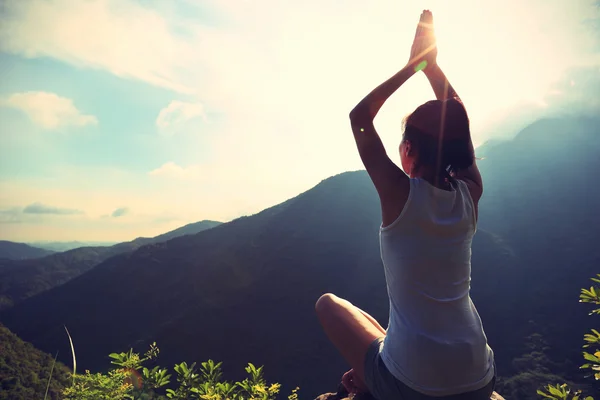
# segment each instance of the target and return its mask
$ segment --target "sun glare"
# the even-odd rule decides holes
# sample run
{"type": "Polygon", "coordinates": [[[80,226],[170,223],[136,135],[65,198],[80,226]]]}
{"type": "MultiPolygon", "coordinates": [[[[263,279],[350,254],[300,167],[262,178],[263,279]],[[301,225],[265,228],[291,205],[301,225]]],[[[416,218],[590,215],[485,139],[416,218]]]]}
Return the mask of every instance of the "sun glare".
{"type": "MultiPolygon", "coordinates": [[[[592,0],[508,0],[501,2],[461,0],[376,1],[367,5],[360,0],[287,2],[273,0],[257,2],[199,0],[180,7],[179,2],[127,2],[123,9],[112,9],[107,2],[29,1],[7,3],[7,13],[0,13],[0,34],[6,39],[2,54],[7,65],[0,95],[4,131],[25,133],[3,136],[3,179],[0,184],[0,207],[14,237],[47,236],[58,227],[67,236],[88,234],[95,239],[118,239],[161,232],[169,228],[155,221],[170,220],[169,224],[202,219],[204,210],[210,210],[210,218],[224,220],[258,211],[289,198],[339,172],[363,168],[350,133],[347,113],[370,91],[406,64],[421,10],[432,10],[438,45],[438,63],[465,104],[470,117],[472,136],[476,145],[492,137],[508,137],[544,113],[588,88],[587,78],[567,72],[599,63],[597,37],[582,22],[599,20],[592,0]],[[55,208],[84,211],[76,214],[25,214],[19,210],[38,201],[55,208]],[[132,211],[115,219],[110,215],[123,207],[132,211]],[[12,223],[16,220],[30,221],[31,225],[12,223]],[[173,208],[173,193],[177,193],[177,207],[173,208]],[[135,159],[125,149],[136,149],[135,159]],[[255,190],[253,197],[239,194],[255,190]]],[[[398,147],[403,117],[435,96],[427,80],[420,71],[387,101],[374,122],[390,156],[398,163],[398,147]]]]}

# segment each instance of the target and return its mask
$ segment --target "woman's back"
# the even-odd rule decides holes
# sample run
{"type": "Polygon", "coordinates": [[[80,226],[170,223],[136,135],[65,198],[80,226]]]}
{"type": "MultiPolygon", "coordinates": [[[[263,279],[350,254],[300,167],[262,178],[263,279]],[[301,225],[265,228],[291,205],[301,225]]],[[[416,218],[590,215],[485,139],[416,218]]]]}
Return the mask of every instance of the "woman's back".
{"type": "Polygon", "coordinates": [[[475,207],[467,186],[464,182],[456,180],[451,191],[439,189],[421,178],[411,178],[408,198],[401,214],[394,222],[380,229],[381,256],[384,264],[390,302],[390,318],[382,358],[388,368],[398,379],[419,392],[435,396],[448,395],[480,389],[489,382],[494,372],[492,352],[488,345],[478,313],[469,296],[471,265],[471,242],[476,229],[476,216],[475,207]]]}

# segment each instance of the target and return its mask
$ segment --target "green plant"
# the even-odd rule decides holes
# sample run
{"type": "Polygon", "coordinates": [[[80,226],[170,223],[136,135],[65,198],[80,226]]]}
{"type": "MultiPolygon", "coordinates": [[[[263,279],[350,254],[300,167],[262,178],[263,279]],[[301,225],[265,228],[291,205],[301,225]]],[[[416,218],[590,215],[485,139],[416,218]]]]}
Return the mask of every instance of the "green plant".
{"type": "MultiPolygon", "coordinates": [[[[582,369],[592,369],[595,380],[600,380],[600,332],[595,329],[591,329],[590,333],[584,334],[584,343],[583,348],[591,348],[592,352],[583,351],[583,357],[587,362],[580,367],[582,369]]],[[[558,384],[556,385],[546,385],[543,390],[537,390],[538,394],[545,398],[557,400],[595,400],[590,396],[581,398],[581,390],[575,390],[564,384],[558,384]]],[[[581,290],[579,302],[593,304],[597,306],[600,305],[600,288],[596,286],[592,286],[588,289],[582,288],[581,290]]],[[[600,314],[600,307],[592,310],[588,315],[600,314]]],[[[600,284],[600,273],[595,278],[591,278],[592,281],[600,284]]]]}
{"type": "Polygon", "coordinates": [[[83,374],[73,375],[74,382],[72,386],[66,388],[63,393],[65,400],[115,400],[134,399],[132,392],[133,386],[128,380],[129,374],[122,369],[109,371],[106,375],[99,373],[93,374],[88,371],[83,374]]]}
{"type": "Polygon", "coordinates": [[[241,382],[236,382],[240,390],[237,398],[241,400],[250,399],[270,400],[274,399],[279,392],[280,388],[280,385],[276,383],[271,385],[268,385],[263,376],[263,367],[256,368],[251,362],[246,368],[246,372],[251,376],[245,379],[241,382]]]}
{"type": "Polygon", "coordinates": [[[197,389],[200,385],[200,376],[195,371],[195,362],[188,367],[187,362],[183,362],[175,365],[174,368],[177,374],[177,382],[179,383],[179,387],[175,390],[171,389],[167,389],[167,397],[171,399],[188,399],[192,395],[193,389],[197,389]]]}
{"type": "MultiPolygon", "coordinates": [[[[588,362],[581,366],[582,369],[591,369],[596,380],[600,380],[600,353],[599,349],[600,343],[600,332],[593,328],[589,333],[584,335],[584,341],[586,342],[583,347],[592,349],[593,353],[587,352],[582,353],[584,357],[588,362]]],[[[600,288],[591,285],[590,289],[581,289],[580,298],[580,302],[593,304],[597,306],[600,305],[600,288]]],[[[600,314],[600,307],[593,309],[590,313],[590,315],[596,314],[600,314]]],[[[592,281],[596,283],[600,283],[600,274],[598,274],[596,278],[591,278],[592,281]]]]}
{"type": "Polygon", "coordinates": [[[56,366],[56,361],[58,356],[58,352],[57,352],[52,365],[48,379],[44,396],[44,400],[48,399],[47,398],[51,380],[52,378],[52,374],[54,370],[55,364],[56,366]]]}
{"type": "Polygon", "coordinates": [[[154,341],[150,346],[150,349],[144,354],[144,358],[140,358],[139,354],[133,352],[133,349],[131,349],[127,352],[116,353],[112,353],[108,356],[113,359],[112,364],[120,366],[124,368],[139,370],[141,368],[141,364],[146,361],[157,358],[160,352],[154,341]]]}
{"type": "MultiPolygon", "coordinates": [[[[74,384],[63,391],[64,400],[82,400],[103,399],[120,400],[129,399],[136,400],[165,398],[160,392],[171,383],[171,375],[167,369],[156,365],[150,369],[142,364],[158,357],[159,349],[154,342],[142,357],[131,349],[126,352],[110,353],[111,363],[117,367],[106,374],[99,373],[93,374],[88,371],[82,375],[72,374],[74,384]]],[[[278,383],[269,384],[264,377],[263,367],[257,367],[250,362],[245,370],[249,376],[240,382],[230,382],[222,380],[221,362],[217,363],[211,360],[201,363],[199,369],[195,362],[189,365],[186,361],[175,365],[176,385],[164,391],[167,399],[182,400],[274,400],[281,389],[278,383]]],[[[287,400],[298,400],[297,392],[300,388],[295,388],[287,400]]]]}
{"type": "Polygon", "coordinates": [[[151,370],[145,367],[143,369],[142,376],[144,380],[146,386],[151,389],[156,389],[166,385],[170,382],[171,375],[169,374],[167,369],[163,369],[158,366],[156,366],[151,370]]]}
{"type": "Polygon", "coordinates": [[[582,391],[574,391],[565,384],[558,384],[554,386],[552,385],[548,385],[544,388],[548,391],[546,392],[538,389],[537,393],[545,398],[557,400],[595,400],[590,396],[584,398],[580,397],[582,391]]]}
{"type": "Polygon", "coordinates": [[[64,326],[66,332],[69,339],[72,354],[73,366],[73,384],[75,384],[76,366],[76,357],[73,343],[72,338],[66,326],[64,326]]]}
{"type": "Polygon", "coordinates": [[[299,391],[299,387],[297,387],[291,391],[293,392],[288,396],[288,400],[298,400],[298,396],[297,392],[299,391]]]}

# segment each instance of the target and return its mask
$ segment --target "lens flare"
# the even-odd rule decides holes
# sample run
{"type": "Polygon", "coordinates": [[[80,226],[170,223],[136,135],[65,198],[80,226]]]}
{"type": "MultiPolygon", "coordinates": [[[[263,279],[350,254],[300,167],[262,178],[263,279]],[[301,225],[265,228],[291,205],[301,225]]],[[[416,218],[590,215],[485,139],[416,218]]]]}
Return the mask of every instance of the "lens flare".
{"type": "Polygon", "coordinates": [[[142,388],[143,384],[143,380],[141,374],[133,368],[130,368],[126,370],[129,374],[129,375],[130,376],[125,379],[125,383],[130,384],[135,388],[139,390],[140,389],[142,388]]]}
{"type": "Polygon", "coordinates": [[[415,72],[418,72],[426,68],[428,63],[427,62],[426,60],[423,60],[414,68],[415,72]]]}

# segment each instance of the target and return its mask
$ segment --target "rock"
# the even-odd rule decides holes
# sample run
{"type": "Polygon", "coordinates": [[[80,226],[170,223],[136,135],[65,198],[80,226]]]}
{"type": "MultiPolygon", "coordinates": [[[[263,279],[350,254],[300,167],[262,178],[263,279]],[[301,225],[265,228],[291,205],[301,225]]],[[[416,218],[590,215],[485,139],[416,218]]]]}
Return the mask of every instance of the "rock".
{"type": "MultiPolygon", "coordinates": [[[[367,393],[359,394],[352,396],[346,391],[344,387],[340,384],[336,393],[326,393],[319,396],[314,400],[376,400],[374,397],[367,393]]],[[[493,393],[490,400],[506,400],[496,392],[493,393]]]]}
{"type": "Polygon", "coordinates": [[[340,384],[336,393],[326,393],[319,396],[314,400],[377,400],[368,393],[363,393],[354,395],[350,395],[347,391],[342,384],[340,384]]]}

